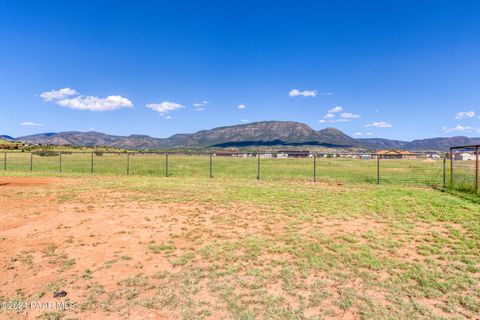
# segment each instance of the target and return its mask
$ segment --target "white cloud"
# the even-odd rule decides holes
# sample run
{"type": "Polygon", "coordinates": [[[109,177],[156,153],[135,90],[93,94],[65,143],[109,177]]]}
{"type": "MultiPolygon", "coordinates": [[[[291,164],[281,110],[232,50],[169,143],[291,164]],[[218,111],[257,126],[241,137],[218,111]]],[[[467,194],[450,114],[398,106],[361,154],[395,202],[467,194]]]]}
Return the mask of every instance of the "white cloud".
{"type": "Polygon", "coordinates": [[[242,104],[238,105],[238,109],[242,109],[242,110],[246,108],[246,106],[247,105],[242,104]]]}
{"type": "Polygon", "coordinates": [[[118,95],[114,95],[103,98],[92,96],[83,96],[78,94],[75,90],[68,88],[64,88],[59,90],[54,90],[40,94],[44,101],[51,101],[63,107],[78,110],[103,111],[110,111],[122,108],[129,108],[133,107],[132,102],[128,99],[118,95]]]}
{"type": "Polygon", "coordinates": [[[205,100],[204,101],[195,103],[193,104],[195,112],[196,111],[204,111],[206,106],[210,103],[209,102],[205,100]]]}
{"type": "Polygon", "coordinates": [[[102,111],[110,111],[122,108],[129,108],[134,106],[131,101],[121,96],[109,96],[105,98],[101,98],[93,96],[78,96],[73,98],[68,98],[55,101],[58,105],[69,108],[79,110],[102,111]]]}
{"type": "Polygon", "coordinates": [[[356,119],[361,118],[361,116],[357,114],[349,113],[343,113],[339,115],[341,116],[339,117],[346,119],[356,119]]]}
{"type": "Polygon", "coordinates": [[[324,116],[322,120],[319,120],[319,123],[332,123],[345,122],[349,122],[351,118],[352,119],[356,119],[361,118],[361,116],[356,114],[350,113],[341,113],[337,119],[334,113],[338,113],[343,111],[343,107],[339,106],[337,106],[329,110],[329,113],[324,116]]]}
{"type": "Polygon", "coordinates": [[[335,107],[327,111],[330,113],[336,113],[341,112],[343,111],[343,107],[339,106],[335,106],[335,107]]]}
{"type": "Polygon", "coordinates": [[[390,124],[385,122],[371,122],[367,124],[366,123],[365,127],[370,127],[385,128],[389,128],[394,127],[390,124]]]}
{"type": "Polygon", "coordinates": [[[68,88],[63,88],[63,89],[47,91],[39,95],[46,101],[51,101],[68,98],[66,97],[77,95],[77,93],[74,89],[68,88]]]}
{"type": "MultiPolygon", "coordinates": [[[[146,107],[150,109],[160,113],[160,114],[165,115],[170,112],[176,110],[182,109],[186,107],[182,105],[174,102],[164,101],[165,102],[157,103],[151,103],[146,105],[146,107]]],[[[167,118],[167,117],[168,116],[164,117],[167,118]]],[[[169,119],[172,117],[168,118],[169,119]]]]}
{"type": "Polygon", "coordinates": [[[366,132],[365,134],[361,132],[357,132],[352,135],[354,136],[371,136],[374,135],[370,132],[366,132]]]}
{"type": "Polygon", "coordinates": [[[476,113],[473,111],[469,111],[465,112],[458,112],[455,117],[455,119],[466,119],[475,117],[476,113]]]}
{"type": "Polygon", "coordinates": [[[340,118],[342,119],[326,119],[328,120],[323,119],[318,121],[320,123],[332,123],[345,122],[349,122],[349,119],[344,119],[340,118]]]}
{"type": "Polygon", "coordinates": [[[193,106],[196,107],[204,107],[208,105],[209,103],[208,101],[204,100],[205,101],[194,103],[193,106]]]}
{"type": "Polygon", "coordinates": [[[292,97],[302,96],[305,97],[316,97],[317,95],[317,91],[315,90],[307,90],[301,91],[297,89],[293,89],[289,92],[289,96],[292,97]]]}
{"type": "Polygon", "coordinates": [[[247,119],[246,119],[241,119],[240,122],[246,123],[251,121],[247,119]]]}
{"type": "Polygon", "coordinates": [[[457,124],[457,126],[450,128],[444,127],[443,130],[446,133],[458,132],[465,133],[480,133],[480,128],[477,128],[469,126],[462,126],[457,124]]]}
{"type": "Polygon", "coordinates": [[[26,121],[19,124],[22,126],[43,126],[43,124],[39,123],[37,123],[29,121],[26,121]]]}

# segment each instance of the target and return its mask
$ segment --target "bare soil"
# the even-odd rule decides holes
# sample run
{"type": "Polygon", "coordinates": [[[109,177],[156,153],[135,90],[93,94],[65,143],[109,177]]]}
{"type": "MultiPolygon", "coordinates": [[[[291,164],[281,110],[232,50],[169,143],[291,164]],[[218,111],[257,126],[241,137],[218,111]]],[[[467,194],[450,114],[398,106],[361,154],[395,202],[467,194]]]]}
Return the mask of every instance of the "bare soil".
{"type": "MultiPolygon", "coordinates": [[[[342,241],[357,241],[359,246],[369,242],[360,236],[367,233],[383,236],[389,234],[389,225],[370,217],[334,218],[319,216],[303,224],[294,224],[297,220],[284,215],[271,215],[272,208],[240,202],[158,201],[138,192],[87,188],[92,180],[31,177],[0,177],[0,297],[42,302],[61,301],[76,301],[76,310],[49,314],[44,310],[31,310],[0,312],[0,319],[72,318],[85,319],[172,319],[187,318],[230,319],[232,314],[225,307],[225,300],[231,299],[233,303],[248,301],[249,291],[265,289],[269,297],[277,297],[294,309],[303,306],[302,297],[311,297],[314,290],[319,290],[319,299],[304,308],[305,315],[313,317],[322,313],[325,319],[361,319],[360,310],[340,305],[339,300],[348,306],[350,291],[362,299],[367,297],[380,306],[389,307],[385,292],[357,276],[334,280],[321,269],[304,277],[301,284],[289,283],[287,270],[281,261],[291,261],[295,252],[277,252],[272,248],[262,253],[257,263],[267,281],[259,286],[250,262],[241,260],[250,255],[259,254],[256,242],[259,238],[270,239],[289,234],[285,231],[295,229],[299,236],[307,238],[317,236],[342,241]],[[217,284],[205,274],[194,274],[199,270],[208,270],[214,268],[223,273],[217,284]],[[205,251],[205,257],[220,250],[212,244],[216,244],[223,249],[216,258],[189,258],[208,246],[212,247],[211,251],[205,251]],[[225,289],[230,280],[240,281],[244,286],[231,292],[225,289]],[[226,244],[234,243],[240,238],[252,247],[236,247],[231,250],[226,244]],[[53,298],[53,292],[64,289],[68,294],[65,298],[53,298]],[[229,274],[228,267],[243,266],[229,274]],[[295,286],[296,293],[292,295],[290,286],[295,286]],[[236,256],[229,256],[234,249],[236,256]]],[[[418,254],[416,245],[408,243],[395,251],[384,253],[408,262],[422,261],[424,257],[418,254]]],[[[436,315],[445,316],[444,312],[435,305],[441,301],[433,298],[424,301],[436,315]]],[[[390,275],[383,270],[372,272],[372,278],[380,283],[388,280],[390,275]]],[[[417,231],[420,235],[433,230],[419,224],[417,231]]],[[[445,233],[445,228],[437,227],[433,231],[445,233]]],[[[252,306],[261,303],[250,296],[252,306]]],[[[332,192],[341,192],[343,188],[336,186],[332,192]]]]}

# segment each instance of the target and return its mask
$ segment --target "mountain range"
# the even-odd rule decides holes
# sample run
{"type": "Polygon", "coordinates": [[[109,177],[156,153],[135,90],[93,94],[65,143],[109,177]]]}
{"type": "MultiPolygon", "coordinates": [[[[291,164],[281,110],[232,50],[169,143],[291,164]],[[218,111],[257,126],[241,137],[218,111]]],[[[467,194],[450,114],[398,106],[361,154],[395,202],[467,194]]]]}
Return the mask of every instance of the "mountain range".
{"type": "MultiPolygon", "coordinates": [[[[145,135],[116,136],[97,132],[74,132],[44,133],[18,137],[15,140],[33,144],[52,145],[103,146],[140,150],[145,149],[190,148],[218,147],[248,147],[271,146],[317,146],[339,148],[386,149],[425,150],[445,151],[452,146],[480,144],[480,138],[457,137],[428,139],[411,141],[403,141],[373,138],[367,139],[355,139],[334,128],[328,128],[317,131],[303,123],[288,121],[266,121],[239,125],[220,127],[209,130],[204,130],[189,134],[176,134],[167,138],[156,138],[145,135]]],[[[6,138],[13,139],[9,136],[2,136],[6,138]]]]}
{"type": "Polygon", "coordinates": [[[16,139],[11,136],[7,135],[0,135],[0,139],[4,140],[13,141],[16,139]]]}

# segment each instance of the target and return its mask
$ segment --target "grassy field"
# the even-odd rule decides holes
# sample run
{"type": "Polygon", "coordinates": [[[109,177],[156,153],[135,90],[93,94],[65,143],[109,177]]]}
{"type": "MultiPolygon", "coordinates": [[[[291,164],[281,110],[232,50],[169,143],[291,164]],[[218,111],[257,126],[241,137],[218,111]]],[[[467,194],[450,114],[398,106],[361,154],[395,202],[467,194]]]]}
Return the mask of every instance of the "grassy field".
{"type": "Polygon", "coordinates": [[[18,174],[7,172],[0,180],[1,189],[0,262],[2,272],[1,301],[52,301],[52,291],[63,289],[69,293],[66,298],[77,303],[74,311],[1,311],[0,318],[81,319],[130,319],[134,318],[169,319],[476,319],[480,313],[480,205],[428,187],[363,184],[312,183],[306,180],[266,180],[173,176],[169,179],[149,176],[18,174]]]}
{"type": "Polygon", "coordinates": [[[458,161],[458,160],[453,163],[454,168],[453,172],[454,172],[451,183],[454,188],[458,190],[464,191],[466,192],[475,193],[476,183],[476,170],[477,170],[475,161],[458,161]]]}
{"type": "MultiPolygon", "coordinates": [[[[30,160],[30,153],[7,153],[7,171],[29,171],[31,167],[34,172],[57,172],[61,170],[65,173],[91,173],[113,175],[133,175],[166,176],[166,160],[165,155],[155,154],[131,154],[127,160],[127,153],[94,155],[92,168],[92,155],[88,153],[80,153],[62,154],[61,161],[59,156],[41,156],[34,154],[30,160]]],[[[385,184],[443,185],[443,160],[419,159],[416,160],[381,160],[380,165],[380,183],[385,184]]],[[[317,159],[316,173],[319,180],[346,182],[377,183],[377,161],[339,158],[333,159],[323,158],[317,159]]],[[[261,159],[260,179],[270,180],[287,179],[313,180],[314,170],[314,161],[311,157],[306,159],[261,159]]],[[[258,171],[258,164],[256,158],[213,157],[212,168],[213,177],[226,178],[256,179],[258,171]]],[[[210,160],[208,155],[183,155],[171,154],[168,158],[168,175],[172,177],[210,177],[210,160]]],[[[5,159],[0,157],[0,164],[4,164],[5,159]]]]}

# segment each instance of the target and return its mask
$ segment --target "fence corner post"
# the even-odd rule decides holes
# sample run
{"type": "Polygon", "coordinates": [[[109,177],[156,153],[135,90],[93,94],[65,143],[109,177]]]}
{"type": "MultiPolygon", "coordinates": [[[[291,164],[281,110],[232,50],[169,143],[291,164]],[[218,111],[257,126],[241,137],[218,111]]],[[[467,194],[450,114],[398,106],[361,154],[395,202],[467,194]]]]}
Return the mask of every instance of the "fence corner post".
{"type": "Polygon", "coordinates": [[[443,187],[445,190],[446,186],[446,182],[447,168],[446,170],[447,162],[447,155],[445,155],[443,161],[443,187]]]}
{"type": "Polygon", "coordinates": [[[450,186],[453,187],[454,175],[454,170],[453,159],[454,161],[453,152],[453,148],[450,148],[450,186]]]}
{"type": "Polygon", "coordinates": [[[316,182],[316,173],[317,175],[316,168],[317,170],[316,165],[316,154],[314,154],[314,168],[313,177],[313,181],[316,182]]]}
{"type": "Polygon", "coordinates": [[[479,149],[480,147],[478,145],[476,148],[476,191],[477,195],[479,191],[479,149]]]}
{"type": "Polygon", "coordinates": [[[62,154],[60,150],[59,155],[59,173],[62,173],[62,154]]]}

